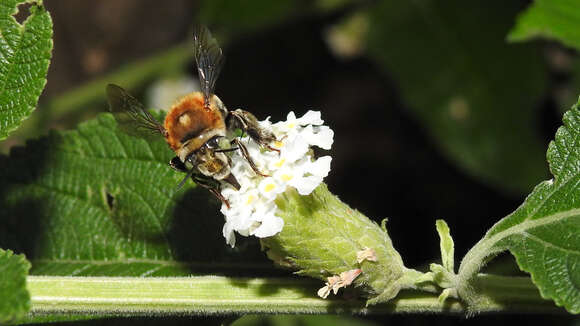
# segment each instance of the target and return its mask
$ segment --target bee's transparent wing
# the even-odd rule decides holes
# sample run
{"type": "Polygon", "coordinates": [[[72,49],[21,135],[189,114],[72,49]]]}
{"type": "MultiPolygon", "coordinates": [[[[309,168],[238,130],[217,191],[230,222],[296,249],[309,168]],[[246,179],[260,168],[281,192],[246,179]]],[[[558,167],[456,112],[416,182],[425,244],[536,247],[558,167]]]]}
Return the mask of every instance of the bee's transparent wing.
{"type": "Polygon", "coordinates": [[[201,89],[204,95],[204,100],[205,106],[209,106],[209,99],[214,90],[215,84],[224,62],[225,58],[222,53],[222,51],[217,42],[212,36],[209,30],[204,26],[200,25],[196,25],[194,29],[194,56],[196,61],[200,82],[201,89]]]}
{"type": "Polygon", "coordinates": [[[120,129],[131,135],[145,138],[149,140],[158,139],[158,135],[166,136],[166,130],[144,107],[140,102],[119,86],[113,84],[109,84],[106,89],[109,106],[109,110],[113,113],[119,125],[120,129]]]}

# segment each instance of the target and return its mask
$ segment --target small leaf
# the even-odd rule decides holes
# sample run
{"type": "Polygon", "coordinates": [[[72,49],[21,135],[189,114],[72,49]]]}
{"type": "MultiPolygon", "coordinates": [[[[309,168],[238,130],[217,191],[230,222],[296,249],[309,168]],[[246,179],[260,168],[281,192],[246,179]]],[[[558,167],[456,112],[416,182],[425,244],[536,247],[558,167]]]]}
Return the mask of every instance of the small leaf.
{"type": "Polygon", "coordinates": [[[470,1],[452,0],[448,1],[425,0],[421,1],[379,1],[369,11],[370,25],[368,39],[369,54],[396,83],[406,107],[424,126],[433,142],[441,147],[443,154],[469,174],[505,191],[518,194],[529,192],[538,180],[547,176],[543,154],[543,145],[536,132],[537,101],[542,96],[546,81],[541,54],[530,44],[509,45],[505,41],[505,33],[520,6],[517,1],[470,1]]]}
{"type": "Polygon", "coordinates": [[[52,47],[52,22],[49,14],[41,4],[35,3],[30,7],[30,15],[21,26],[12,15],[17,14],[17,8],[19,4],[33,1],[3,0],[0,7],[0,140],[6,138],[9,133],[14,130],[31,114],[46,83],[46,77],[50,60],[52,47]]]}
{"type": "Polygon", "coordinates": [[[576,0],[535,0],[532,5],[519,16],[515,26],[508,35],[508,40],[516,42],[529,40],[538,37],[558,40],[567,46],[580,50],[580,2],[576,0]]]}
{"type": "Polygon", "coordinates": [[[539,288],[543,297],[553,299],[557,305],[565,307],[569,312],[580,314],[580,115],[580,101],[563,117],[564,124],[556,133],[555,140],[550,143],[547,154],[554,179],[540,183],[517,210],[494,225],[480,242],[466,255],[459,272],[460,279],[464,279],[477,272],[487,257],[507,249],[514,255],[521,269],[530,273],[533,281],[539,288]]]}
{"type": "MultiPolygon", "coordinates": [[[[15,148],[9,157],[0,156],[0,206],[4,210],[0,217],[0,245],[24,252],[32,262],[33,274],[56,275],[151,276],[190,275],[196,263],[216,260],[228,253],[222,235],[223,219],[220,215],[217,203],[205,189],[195,188],[190,180],[182,190],[176,190],[184,175],[169,168],[168,163],[173,154],[161,136],[159,141],[150,143],[128,135],[119,130],[113,115],[103,114],[94,120],[81,124],[77,130],[51,133],[48,137],[29,142],[25,148],[15,148]]],[[[237,255],[239,261],[244,258],[237,255]]]]}
{"type": "Polygon", "coordinates": [[[450,272],[454,272],[454,243],[452,238],[450,234],[450,230],[448,226],[444,220],[436,220],[436,228],[440,238],[440,249],[441,253],[442,263],[445,269],[450,272]]]}
{"type": "Polygon", "coordinates": [[[0,324],[16,320],[24,316],[30,308],[30,296],[26,287],[26,279],[30,265],[26,260],[24,255],[15,255],[9,250],[0,250],[0,324]]]}

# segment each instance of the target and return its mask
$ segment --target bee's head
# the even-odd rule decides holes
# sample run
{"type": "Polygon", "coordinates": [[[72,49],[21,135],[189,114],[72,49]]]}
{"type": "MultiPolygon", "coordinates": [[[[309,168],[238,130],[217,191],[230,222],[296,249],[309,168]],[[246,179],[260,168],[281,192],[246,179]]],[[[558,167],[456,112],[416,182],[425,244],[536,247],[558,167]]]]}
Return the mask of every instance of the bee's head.
{"type": "Polygon", "coordinates": [[[207,146],[203,146],[188,157],[190,163],[203,174],[217,180],[221,180],[227,177],[231,172],[230,164],[228,156],[222,152],[217,152],[212,148],[207,146]]]}

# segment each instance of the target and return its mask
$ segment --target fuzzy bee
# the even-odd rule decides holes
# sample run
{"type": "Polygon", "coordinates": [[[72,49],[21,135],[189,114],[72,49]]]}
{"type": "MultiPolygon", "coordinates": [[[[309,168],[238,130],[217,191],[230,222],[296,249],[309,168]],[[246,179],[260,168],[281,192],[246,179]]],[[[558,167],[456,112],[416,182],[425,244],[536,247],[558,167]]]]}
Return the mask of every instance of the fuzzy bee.
{"type": "Polygon", "coordinates": [[[255,116],[249,112],[239,109],[230,112],[219,98],[213,93],[216,81],[224,61],[222,50],[207,28],[197,25],[194,31],[194,55],[200,80],[201,92],[193,92],[183,97],[174,104],[168,112],[162,125],[145,108],[142,104],[122,88],[110,83],[106,89],[110,110],[114,115],[121,128],[130,134],[148,138],[152,135],[163,136],[176,155],[168,164],[174,169],[188,174],[178,186],[182,186],[190,176],[194,182],[208,190],[229,207],[229,203],[222,195],[220,189],[221,181],[227,182],[237,190],[241,187],[231,171],[232,164],[227,152],[239,150],[254,172],[262,176],[267,176],[259,171],[236,132],[240,130],[262,147],[271,150],[276,150],[268,145],[277,139],[270,131],[261,128],[255,116]]]}

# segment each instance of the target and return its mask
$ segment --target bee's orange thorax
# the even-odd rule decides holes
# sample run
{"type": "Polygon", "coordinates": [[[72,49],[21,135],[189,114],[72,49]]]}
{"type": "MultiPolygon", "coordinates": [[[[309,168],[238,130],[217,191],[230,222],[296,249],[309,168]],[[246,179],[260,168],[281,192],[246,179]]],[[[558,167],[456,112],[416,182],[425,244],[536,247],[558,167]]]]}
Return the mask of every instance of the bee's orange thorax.
{"type": "Polygon", "coordinates": [[[184,151],[183,146],[187,144],[188,152],[198,149],[210,138],[216,135],[225,135],[225,124],[223,116],[213,101],[208,108],[204,107],[204,97],[202,93],[198,92],[193,92],[183,97],[174,104],[166,116],[164,123],[165,130],[167,131],[166,139],[170,147],[180,155],[179,151],[184,151]]]}

